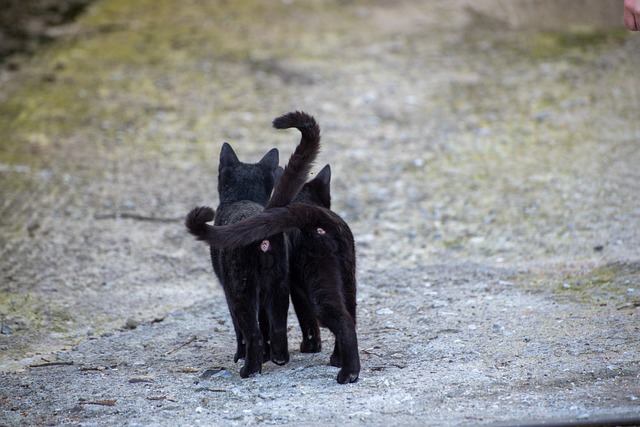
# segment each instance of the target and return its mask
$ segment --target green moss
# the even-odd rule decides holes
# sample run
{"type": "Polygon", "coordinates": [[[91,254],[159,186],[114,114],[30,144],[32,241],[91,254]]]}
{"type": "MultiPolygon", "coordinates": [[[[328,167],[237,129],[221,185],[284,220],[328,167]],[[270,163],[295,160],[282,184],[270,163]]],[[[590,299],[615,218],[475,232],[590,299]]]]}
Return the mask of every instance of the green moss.
{"type": "Polygon", "coordinates": [[[541,59],[558,57],[573,53],[580,53],[604,45],[613,43],[618,44],[622,43],[628,35],[623,29],[613,29],[611,30],[582,30],[559,32],[541,32],[534,35],[531,39],[531,48],[530,52],[533,57],[541,59]]]}
{"type": "Polygon", "coordinates": [[[461,239],[453,239],[451,240],[444,240],[442,243],[445,248],[450,249],[461,249],[463,246],[463,240],[461,239]]]}
{"type": "Polygon", "coordinates": [[[545,274],[538,279],[532,281],[534,289],[542,288],[551,289],[555,295],[560,298],[595,305],[622,304],[630,297],[629,289],[640,290],[640,263],[635,262],[615,262],[588,271],[570,275],[561,275],[551,278],[545,274]]]}
{"type": "Polygon", "coordinates": [[[27,330],[31,331],[37,330],[44,334],[49,331],[54,332],[68,332],[71,324],[75,319],[67,309],[49,301],[42,300],[32,294],[22,294],[11,292],[2,292],[0,299],[0,318],[13,329],[15,333],[19,334],[27,330]]]}
{"type": "MultiPolygon", "coordinates": [[[[284,2],[217,1],[180,5],[168,0],[108,0],[97,4],[76,23],[77,33],[59,40],[37,54],[0,104],[0,162],[14,164],[37,164],[57,155],[68,161],[65,153],[69,138],[82,128],[83,145],[106,156],[112,151],[101,148],[102,141],[118,139],[123,147],[144,143],[137,152],[152,152],[163,149],[163,141],[153,138],[139,139],[134,131],[146,128],[158,111],[173,113],[176,121],[192,119],[203,113],[190,111],[190,105],[177,105],[175,99],[184,99],[186,93],[208,93],[215,106],[209,117],[219,112],[248,109],[237,92],[248,93],[259,90],[254,81],[239,77],[237,67],[248,67],[254,61],[281,57],[315,59],[324,57],[341,42],[334,29],[332,33],[310,31],[309,25],[323,25],[324,19],[332,19],[331,8],[339,6],[338,2],[306,2],[289,9],[284,2]],[[312,24],[303,18],[315,13],[312,24]],[[282,16],[291,17],[283,22],[282,16]]],[[[348,16],[342,28],[348,28],[348,16]]],[[[208,139],[199,135],[196,140],[208,139]]]]}

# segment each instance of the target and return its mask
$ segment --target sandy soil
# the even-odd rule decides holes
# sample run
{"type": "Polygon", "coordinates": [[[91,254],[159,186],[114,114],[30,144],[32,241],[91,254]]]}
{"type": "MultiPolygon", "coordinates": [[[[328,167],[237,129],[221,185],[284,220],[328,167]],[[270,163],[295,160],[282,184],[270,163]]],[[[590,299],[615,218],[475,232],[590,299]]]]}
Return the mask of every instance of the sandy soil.
{"type": "Polygon", "coordinates": [[[96,2],[53,42],[15,69],[0,72],[0,425],[245,425],[249,424],[492,425],[640,417],[639,307],[640,303],[640,162],[639,37],[625,30],[568,25],[566,31],[542,32],[514,28],[500,10],[492,14],[491,2],[439,1],[332,1],[194,2],[105,0],[96,2]],[[332,336],[324,329],[325,349],[317,356],[298,353],[299,331],[293,314],[290,318],[291,363],[283,367],[265,363],[262,375],[242,381],[232,360],[233,332],[222,292],[212,273],[206,248],[186,234],[181,219],[194,204],[216,204],[217,159],[222,141],[229,141],[243,161],[256,161],[273,146],[287,159],[299,136],[270,129],[271,118],[297,108],[314,114],[323,128],[323,151],[317,165],[332,164],[334,209],[348,221],[356,236],[359,266],[358,331],[363,369],[359,383],[341,386],[335,382],[336,368],[327,366],[332,336]]]}

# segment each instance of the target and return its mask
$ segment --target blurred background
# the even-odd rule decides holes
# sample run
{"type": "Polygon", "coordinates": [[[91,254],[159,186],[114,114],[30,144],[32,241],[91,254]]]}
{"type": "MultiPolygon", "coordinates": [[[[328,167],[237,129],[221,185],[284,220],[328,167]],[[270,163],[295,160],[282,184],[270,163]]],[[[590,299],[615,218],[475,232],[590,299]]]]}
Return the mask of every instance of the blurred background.
{"type": "MultiPolygon", "coordinates": [[[[626,290],[638,282],[640,237],[639,183],[640,37],[622,26],[622,0],[401,0],[123,1],[2,0],[0,16],[0,314],[3,329],[2,353],[6,363],[50,346],[67,345],[158,316],[221,292],[212,275],[205,248],[185,234],[181,218],[196,204],[216,205],[217,158],[222,141],[229,141],[243,161],[255,162],[271,147],[279,148],[283,162],[297,143],[296,134],[271,130],[270,120],[288,110],[301,109],[315,115],[323,129],[324,147],[316,169],[331,163],[334,209],[348,221],[356,235],[361,275],[391,268],[467,263],[514,269],[539,286],[584,276],[605,277],[615,298],[630,298],[626,290]]],[[[591,293],[587,285],[572,287],[575,292],[591,293]]]]}

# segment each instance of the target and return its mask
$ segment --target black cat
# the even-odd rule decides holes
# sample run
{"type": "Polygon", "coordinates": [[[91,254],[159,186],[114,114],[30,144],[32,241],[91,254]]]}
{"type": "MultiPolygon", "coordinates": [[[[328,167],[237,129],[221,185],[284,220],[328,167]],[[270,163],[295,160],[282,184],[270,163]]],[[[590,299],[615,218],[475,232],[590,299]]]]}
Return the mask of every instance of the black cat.
{"type": "MultiPolygon", "coordinates": [[[[288,273],[288,243],[282,233],[273,233],[260,242],[253,241],[228,249],[211,247],[211,257],[214,270],[224,289],[236,333],[237,347],[234,362],[244,357],[244,364],[239,374],[244,378],[261,371],[262,361],[271,359],[275,363],[281,365],[289,361],[287,342],[287,316],[289,300],[288,273]]],[[[279,129],[295,127],[301,131],[302,137],[275,187],[273,196],[269,197],[279,171],[277,150],[273,149],[256,164],[247,164],[240,162],[230,146],[224,143],[221,151],[218,181],[218,189],[220,202],[215,219],[215,227],[232,224],[257,214],[264,209],[290,203],[306,180],[312,163],[317,155],[320,143],[320,131],[313,117],[301,112],[287,113],[273,121],[273,126],[279,129]]],[[[197,208],[188,213],[185,223],[189,231],[201,240],[208,226],[205,222],[213,220],[214,212],[210,208],[205,212],[197,208]]]]}
{"type": "MultiPolygon", "coordinates": [[[[304,257],[303,238],[299,229],[293,229],[286,233],[289,242],[290,252],[289,258],[291,299],[299,322],[302,334],[302,339],[299,350],[304,353],[315,353],[321,351],[321,337],[317,318],[313,311],[313,307],[309,298],[309,293],[304,284],[304,257]]],[[[313,179],[305,184],[296,198],[296,202],[309,203],[329,209],[331,204],[330,187],[331,171],[328,164],[313,179]]]]}
{"type": "MultiPolygon", "coordinates": [[[[353,236],[347,224],[336,214],[330,210],[330,170],[327,165],[316,178],[305,184],[295,202],[286,206],[269,208],[249,218],[231,225],[220,227],[213,227],[206,225],[200,237],[213,247],[222,248],[241,247],[279,233],[287,232],[290,244],[290,279],[292,300],[303,332],[301,351],[310,352],[320,351],[320,340],[318,320],[335,335],[335,347],[330,359],[331,365],[341,367],[337,377],[339,383],[355,382],[359,377],[360,366],[356,330],[356,260],[353,236]]],[[[213,212],[207,207],[194,209],[194,215],[201,223],[212,218],[213,212]]]]}

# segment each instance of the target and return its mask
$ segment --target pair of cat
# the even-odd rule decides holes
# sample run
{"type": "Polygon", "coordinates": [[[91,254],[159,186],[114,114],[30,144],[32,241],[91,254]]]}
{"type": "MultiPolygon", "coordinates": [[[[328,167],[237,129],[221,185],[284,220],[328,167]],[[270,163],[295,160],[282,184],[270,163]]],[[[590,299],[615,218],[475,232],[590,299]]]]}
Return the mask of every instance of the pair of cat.
{"type": "Polygon", "coordinates": [[[191,233],[210,245],[213,268],[223,286],[236,333],[237,349],[234,360],[245,359],[239,374],[244,378],[261,371],[261,363],[269,359],[279,365],[289,361],[286,331],[286,321],[290,294],[303,336],[300,348],[302,352],[317,352],[321,350],[320,325],[327,327],[336,337],[330,364],[341,368],[336,379],[340,384],[356,382],[360,369],[356,330],[356,262],[353,235],[344,220],[330,210],[330,187],[331,171],[327,164],[313,180],[305,183],[320,146],[320,129],[313,117],[303,112],[291,112],[275,119],[273,125],[277,129],[296,128],[302,133],[301,139],[284,170],[278,166],[278,150],[272,149],[256,164],[241,163],[227,142],[223,145],[220,157],[218,184],[220,204],[215,213],[210,207],[196,207],[187,216],[185,223],[191,233]],[[215,218],[214,226],[206,224],[215,218]]]}

